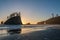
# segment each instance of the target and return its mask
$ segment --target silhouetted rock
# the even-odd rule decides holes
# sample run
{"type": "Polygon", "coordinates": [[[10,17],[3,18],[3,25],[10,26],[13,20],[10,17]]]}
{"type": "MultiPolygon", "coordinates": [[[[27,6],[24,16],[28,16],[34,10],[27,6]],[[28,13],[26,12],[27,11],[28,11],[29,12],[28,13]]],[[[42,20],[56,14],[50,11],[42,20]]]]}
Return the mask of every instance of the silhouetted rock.
{"type": "Polygon", "coordinates": [[[60,16],[55,16],[57,17],[50,18],[45,21],[38,22],[37,24],[60,24],[60,16]]]}
{"type": "Polygon", "coordinates": [[[28,25],[30,25],[30,23],[25,24],[28,25]]]}
{"type": "MultiPolygon", "coordinates": [[[[18,13],[14,13],[12,14],[8,17],[6,18],[8,18],[6,22],[3,23],[6,25],[14,25],[17,27],[19,27],[17,26],[16,25],[22,25],[21,17],[20,16],[20,11],[18,15],[18,13]]],[[[18,28],[13,29],[15,28],[11,29],[10,30],[9,28],[8,33],[12,34],[19,33],[17,34],[21,33],[21,26],[19,26],[20,27],[18,28]]],[[[12,26],[8,27],[10,28],[14,27],[14,26],[10,27],[12,26]]]]}
{"type": "Polygon", "coordinates": [[[22,23],[20,15],[19,14],[21,13],[17,14],[19,13],[14,13],[10,15],[10,16],[4,24],[9,25],[22,25],[22,23]]]}
{"type": "Polygon", "coordinates": [[[3,24],[3,21],[1,21],[1,24],[3,24]]]}
{"type": "Polygon", "coordinates": [[[44,24],[44,21],[40,22],[36,23],[38,24],[44,24]]]}
{"type": "Polygon", "coordinates": [[[46,24],[60,24],[60,16],[56,16],[58,17],[51,18],[47,20],[46,19],[46,24]]]}

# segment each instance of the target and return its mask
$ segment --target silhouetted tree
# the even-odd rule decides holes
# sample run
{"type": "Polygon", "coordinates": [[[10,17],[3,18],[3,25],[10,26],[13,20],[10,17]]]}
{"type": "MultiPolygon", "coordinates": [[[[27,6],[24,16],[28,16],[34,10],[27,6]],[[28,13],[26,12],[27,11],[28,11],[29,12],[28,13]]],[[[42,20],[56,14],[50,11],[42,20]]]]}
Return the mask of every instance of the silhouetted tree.
{"type": "Polygon", "coordinates": [[[54,13],[50,14],[52,15],[52,18],[54,18],[54,13]]]}
{"type": "Polygon", "coordinates": [[[58,14],[56,14],[56,17],[58,17],[58,14]]]}

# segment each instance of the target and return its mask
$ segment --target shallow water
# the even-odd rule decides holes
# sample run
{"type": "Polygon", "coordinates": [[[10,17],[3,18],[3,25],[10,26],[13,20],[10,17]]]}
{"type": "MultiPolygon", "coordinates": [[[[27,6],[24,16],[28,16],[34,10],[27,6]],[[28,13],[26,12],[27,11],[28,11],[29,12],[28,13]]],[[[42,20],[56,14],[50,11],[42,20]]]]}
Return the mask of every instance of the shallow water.
{"type": "MultiPolygon", "coordinates": [[[[28,33],[34,31],[43,30],[44,26],[43,28],[44,25],[22,25],[22,27],[20,27],[22,30],[21,34],[28,33]]],[[[13,27],[10,28],[10,24],[9,26],[4,26],[0,27],[0,36],[4,36],[8,35],[7,29],[8,30],[14,28],[20,28],[18,27],[14,27],[12,24],[13,27]]]]}
{"type": "MultiPolygon", "coordinates": [[[[20,36],[21,38],[22,34],[27,34],[27,33],[30,33],[35,31],[42,31],[42,30],[46,30],[48,27],[54,27],[57,26],[57,27],[60,27],[60,25],[22,25],[21,29],[22,29],[22,31],[21,34],[19,34],[17,36],[20,36]],[[20,35],[21,35],[21,36],[20,35]]],[[[0,39],[2,38],[2,39],[5,38],[6,35],[7,37],[9,39],[9,38],[12,38],[11,40],[15,39],[15,37],[16,35],[9,35],[9,33],[6,31],[9,29],[8,27],[4,26],[2,28],[0,27],[0,39]]],[[[14,26],[13,27],[14,28],[14,26]]],[[[51,31],[51,30],[50,31],[51,31]]]]}

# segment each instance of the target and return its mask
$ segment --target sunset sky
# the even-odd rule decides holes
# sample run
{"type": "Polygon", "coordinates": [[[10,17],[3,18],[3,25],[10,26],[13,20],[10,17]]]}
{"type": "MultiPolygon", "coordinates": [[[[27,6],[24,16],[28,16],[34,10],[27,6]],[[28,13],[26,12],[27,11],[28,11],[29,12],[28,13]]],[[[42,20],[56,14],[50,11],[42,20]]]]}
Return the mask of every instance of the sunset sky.
{"type": "Polygon", "coordinates": [[[30,22],[32,24],[36,24],[38,22],[46,20],[50,18],[51,18],[51,14],[54,13],[55,17],[57,13],[58,14],[60,15],[60,0],[0,0],[0,21],[3,21],[1,20],[5,21],[6,19],[6,17],[15,12],[21,12],[21,17],[23,24],[29,23],[30,22]]]}

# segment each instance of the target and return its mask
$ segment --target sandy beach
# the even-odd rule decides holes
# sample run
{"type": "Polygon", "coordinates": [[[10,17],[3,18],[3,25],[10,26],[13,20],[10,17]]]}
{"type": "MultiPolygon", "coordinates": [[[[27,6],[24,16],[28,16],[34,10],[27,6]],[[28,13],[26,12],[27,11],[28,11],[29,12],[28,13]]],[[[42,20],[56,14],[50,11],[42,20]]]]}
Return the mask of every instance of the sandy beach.
{"type": "Polygon", "coordinates": [[[44,30],[36,31],[24,34],[16,34],[7,36],[0,38],[0,40],[60,40],[60,29],[50,29],[52,30],[48,29],[50,30],[44,30]]]}

